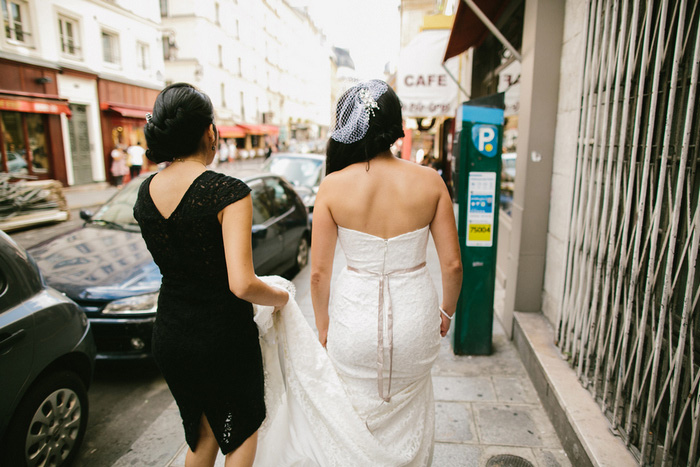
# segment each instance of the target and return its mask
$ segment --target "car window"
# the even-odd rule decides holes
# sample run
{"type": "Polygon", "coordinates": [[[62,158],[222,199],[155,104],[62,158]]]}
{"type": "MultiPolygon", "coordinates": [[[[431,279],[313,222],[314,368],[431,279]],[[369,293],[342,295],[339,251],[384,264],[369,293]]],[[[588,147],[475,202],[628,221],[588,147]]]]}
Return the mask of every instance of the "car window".
{"type": "Polygon", "coordinates": [[[138,228],[138,225],[133,216],[133,210],[138,194],[139,189],[143,179],[138,178],[128,184],[99,209],[97,213],[93,216],[93,220],[110,222],[119,224],[123,226],[128,226],[138,228]]]}
{"type": "Polygon", "coordinates": [[[279,215],[283,214],[291,208],[293,207],[293,200],[292,193],[288,192],[281,183],[279,179],[273,179],[269,178],[265,180],[266,185],[269,186],[273,195],[273,211],[275,215],[279,215]]]}
{"type": "Polygon", "coordinates": [[[321,160],[311,159],[284,157],[273,157],[267,164],[267,170],[278,175],[282,176],[294,184],[312,187],[318,184],[320,180],[320,176],[323,162],[321,160]]]}
{"type": "Polygon", "coordinates": [[[251,196],[253,209],[252,218],[253,225],[265,224],[273,215],[272,212],[271,198],[268,187],[263,182],[258,180],[248,184],[251,189],[251,196]]]}

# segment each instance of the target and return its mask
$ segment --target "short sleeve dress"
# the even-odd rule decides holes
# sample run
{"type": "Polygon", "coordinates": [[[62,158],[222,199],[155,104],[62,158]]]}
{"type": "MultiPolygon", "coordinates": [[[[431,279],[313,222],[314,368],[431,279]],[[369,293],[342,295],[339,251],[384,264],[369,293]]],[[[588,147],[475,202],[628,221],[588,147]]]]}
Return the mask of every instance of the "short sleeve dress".
{"type": "Polygon", "coordinates": [[[193,452],[197,445],[201,415],[205,414],[223,454],[231,453],[258,429],[265,417],[263,368],[257,328],[254,322],[252,304],[234,295],[229,288],[221,225],[217,215],[222,209],[248,195],[251,190],[243,181],[212,171],[206,171],[195,179],[172,214],[167,219],[162,216],[151,199],[149,188],[153,175],[145,180],[140,188],[134,212],[147,246],[163,276],[153,334],[153,355],[178,405],[184,425],[186,440],[193,452]]]}

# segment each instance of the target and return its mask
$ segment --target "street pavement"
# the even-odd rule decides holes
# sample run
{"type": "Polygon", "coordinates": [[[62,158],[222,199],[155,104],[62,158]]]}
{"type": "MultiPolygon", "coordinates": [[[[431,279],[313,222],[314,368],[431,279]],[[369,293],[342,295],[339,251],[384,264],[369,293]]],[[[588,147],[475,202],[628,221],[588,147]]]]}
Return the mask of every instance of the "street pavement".
{"type": "MultiPolygon", "coordinates": [[[[571,466],[523,365],[513,342],[508,339],[498,321],[493,321],[493,353],[489,356],[455,356],[451,348],[452,332],[443,339],[438,359],[432,372],[436,409],[435,451],[432,465],[437,467],[501,465],[528,465],[524,463],[514,463],[518,457],[537,467],[571,466]]],[[[173,401],[150,425],[112,467],[146,466],[183,467],[186,449],[181,421],[177,407],[173,401]]],[[[107,200],[117,189],[106,184],[95,184],[66,190],[65,195],[70,210],[93,207],[107,200]]],[[[293,279],[297,289],[296,298],[310,325],[314,327],[309,285],[310,271],[308,266],[293,279]]],[[[434,245],[430,240],[427,263],[438,290],[441,291],[439,263],[434,245]]],[[[346,265],[340,248],[336,252],[334,267],[337,271],[346,265]]],[[[223,467],[223,458],[220,453],[216,465],[223,467]]]]}
{"type": "MultiPolygon", "coordinates": [[[[439,467],[486,466],[490,459],[499,456],[516,456],[538,467],[562,467],[571,465],[533,387],[513,342],[508,339],[498,321],[493,322],[493,353],[489,356],[456,356],[452,350],[452,331],[443,339],[438,359],[432,372],[436,409],[436,442],[432,466],[439,467]]],[[[177,406],[174,402],[142,435],[113,467],[141,465],[184,467],[187,448],[177,406]]],[[[297,290],[296,299],[310,326],[315,329],[310,291],[310,267],[306,267],[293,280],[297,290]]],[[[440,271],[438,257],[431,237],[428,251],[427,264],[437,288],[441,292],[440,271]]],[[[335,253],[334,270],[338,271],[346,265],[342,251],[338,246],[335,253]]],[[[527,466],[511,457],[489,465],[505,466],[512,465],[527,466]]],[[[224,467],[224,457],[219,453],[215,467],[224,467]]]]}

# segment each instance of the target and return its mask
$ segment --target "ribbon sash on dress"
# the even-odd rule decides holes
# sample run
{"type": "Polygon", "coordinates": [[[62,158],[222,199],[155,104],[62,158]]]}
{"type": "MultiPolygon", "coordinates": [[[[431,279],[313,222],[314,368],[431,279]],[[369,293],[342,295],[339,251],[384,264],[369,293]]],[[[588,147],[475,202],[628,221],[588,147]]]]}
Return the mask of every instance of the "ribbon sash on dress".
{"type": "Polygon", "coordinates": [[[393,365],[393,314],[389,280],[391,276],[399,275],[417,271],[427,266],[425,261],[413,267],[396,270],[389,272],[378,272],[359,269],[348,265],[347,269],[353,272],[373,276],[379,278],[378,314],[377,373],[378,389],[379,396],[386,402],[390,402],[391,398],[391,385],[393,365]],[[384,301],[385,289],[386,287],[387,305],[386,315],[388,350],[385,345],[384,340],[384,301]],[[388,354],[388,368],[389,372],[386,393],[384,390],[384,355],[386,351],[388,354]]]}

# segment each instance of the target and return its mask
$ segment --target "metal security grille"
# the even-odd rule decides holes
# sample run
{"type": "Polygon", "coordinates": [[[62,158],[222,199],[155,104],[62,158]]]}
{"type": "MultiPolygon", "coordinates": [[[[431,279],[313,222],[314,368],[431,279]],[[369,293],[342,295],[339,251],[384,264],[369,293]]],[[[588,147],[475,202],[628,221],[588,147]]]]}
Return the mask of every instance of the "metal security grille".
{"type": "Polygon", "coordinates": [[[696,271],[700,241],[700,152],[700,115],[697,90],[700,63],[699,0],[591,0],[587,2],[585,48],[581,86],[581,107],[564,288],[557,325],[557,344],[577,372],[583,385],[590,390],[615,429],[643,465],[699,465],[700,411],[700,316],[698,309],[700,274],[696,271]]]}

